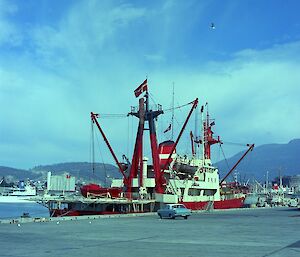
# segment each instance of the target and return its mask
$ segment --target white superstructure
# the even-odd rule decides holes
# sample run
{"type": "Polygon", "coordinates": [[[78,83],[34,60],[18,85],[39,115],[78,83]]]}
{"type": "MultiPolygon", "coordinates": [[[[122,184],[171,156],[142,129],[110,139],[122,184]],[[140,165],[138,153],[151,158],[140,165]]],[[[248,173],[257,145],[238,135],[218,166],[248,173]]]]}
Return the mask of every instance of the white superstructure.
{"type": "Polygon", "coordinates": [[[25,184],[23,183],[25,182],[21,181],[18,187],[15,187],[5,188],[1,194],[0,195],[0,203],[31,203],[30,198],[36,196],[36,188],[33,186],[29,184],[25,184]]]}

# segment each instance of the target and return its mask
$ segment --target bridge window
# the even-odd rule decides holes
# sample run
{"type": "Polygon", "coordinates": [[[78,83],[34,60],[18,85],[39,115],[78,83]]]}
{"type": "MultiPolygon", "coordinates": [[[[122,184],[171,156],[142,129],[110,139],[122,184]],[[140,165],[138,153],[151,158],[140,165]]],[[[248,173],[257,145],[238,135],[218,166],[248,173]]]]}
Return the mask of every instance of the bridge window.
{"type": "Polygon", "coordinates": [[[188,195],[191,196],[200,196],[201,192],[201,190],[200,189],[190,188],[188,191],[188,195]]]}

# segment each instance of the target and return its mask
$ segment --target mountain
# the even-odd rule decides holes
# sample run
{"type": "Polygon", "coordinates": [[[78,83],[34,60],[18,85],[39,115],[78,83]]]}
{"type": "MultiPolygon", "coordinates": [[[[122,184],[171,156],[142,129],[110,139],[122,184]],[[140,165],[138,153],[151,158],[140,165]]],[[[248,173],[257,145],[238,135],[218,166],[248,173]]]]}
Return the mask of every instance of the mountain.
{"type": "MultiPolygon", "coordinates": [[[[267,171],[269,179],[273,179],[279,175],[284,176],[300,174],[300,160],[299,156],[300,152],[300,139],[295,139],[286,144],[267,144],[255,147],[252,152],[249,153],[235,169],[239,175],[239,179],[245,180],[255,178],[256,180],[265,181],[267,171]]],[[[95,168],[93,173],[91,163],[85,162],[68,162],[49,165],[37,166],[31,169],[27,170],[0,166],[0,178],[4,176],[10,180],[24,180],[28,178],[35,180],[46,180],[47,172],[51,171],[53,175],[57,175],[67,173],[76,177],[77,180],[88,182],[104,183],[105,181],[109,183],[110,178],[121,178],[122,176],[116,166],[109,164],[95,163],[95,168]]],[[[223,178],[232,166],[237,162],[244,152],[240,152],[230,158],[219,162],[215,164],[219,169],[221,178],[223,178]],[[229,167],[226,165],[228,161],[229,167]]],[[[228,179],[232,179],[231,175],[228,179]]]]}
{"type": "Polygon", "coordinates": [[[93,168],[91,163],[85,162],[70,162],[66,163],[61,163],[49,165],[40,165],[28,170],[16,169],[8,167],[4,167],[0,166],[0,176],[3,177],[9,178],[9,180],[24,180],[28,179],[35,180],[46,180],[48,171],[52,171],[52,175],[60,175],[66,173],[76,177],[76,181],[77,180],[88,182],[93,182],[102,183],[106,180],[112,178],[121,178],[121,175],[116,166],[109,164],[95,163],[93,173],[93,168]]]}
{"type": "MultiPolygon", "coordinates": [[[[300,150],[300,139],[295,139],[286,144],[267,144],[255,147],[241,162],[236,169],[242,179],[250,179],[254,178],[261,181],[265,180],[267,172],[269,179],[273,179],[279,175],[283,176],[300,174],[300,160],[299,156],[300,150]]],[[[229,170],[225,159],[215,164],[219,168],[220,176],[222,179],[229,170]]],[[[237,162],[244,152],[240,152],[229,159],[227,159],[230,169],[237,162]]]]}
{"type": "Polygon", "coordinates": [[[35,179],[36,177],[29,171],[28,170],[11,168],[11,167],[0,166],[0,178],[4,177],[8,180],[10,181],[18,179],[16,180],[25,180],[28,178],[35,179]]]}

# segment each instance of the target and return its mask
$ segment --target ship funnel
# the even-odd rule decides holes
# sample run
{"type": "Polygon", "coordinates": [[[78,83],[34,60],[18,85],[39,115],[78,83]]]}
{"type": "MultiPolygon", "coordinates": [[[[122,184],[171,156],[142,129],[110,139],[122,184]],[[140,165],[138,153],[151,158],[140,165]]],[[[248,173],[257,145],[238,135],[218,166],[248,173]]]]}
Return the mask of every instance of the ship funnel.
{"type": "MultiPolygon", "coordinates": [[[[164,167],[170,154],[171,154],[172,148],[174,147],[175,143],[175,142],[171,140],[167,140],[159,144],[158,150],[159,154],[160,162],[160,166],[161,168],[164,167]]],[[[174,154],[176,154],[176,147],[171,158],[169,162],[171,163],[175,157],[174,154]]]]}

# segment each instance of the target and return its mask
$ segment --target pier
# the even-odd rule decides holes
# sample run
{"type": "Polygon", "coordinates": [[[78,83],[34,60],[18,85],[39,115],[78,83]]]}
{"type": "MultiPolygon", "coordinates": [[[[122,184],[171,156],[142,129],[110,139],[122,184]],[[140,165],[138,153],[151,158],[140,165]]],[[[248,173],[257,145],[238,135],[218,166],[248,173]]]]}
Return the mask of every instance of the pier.
{"type": "Polygon", "coordinates": [[[11,223],[2,220],[0,224],[0,240],[1,256],[44,257],[49,256],[87,256],[132,257],[136,256],[144,257],[205,256],[257,256],[261,257],[266,256],[300,256],[300,211],[296,208],[275,207],[277,208],[263,208],[217,211],[204,211],[194,214],[187,220],[178,218],[174,220],[159,219],[157,213],[119,215],[49,218],[37,220],[24,219],[11,223]]]}

